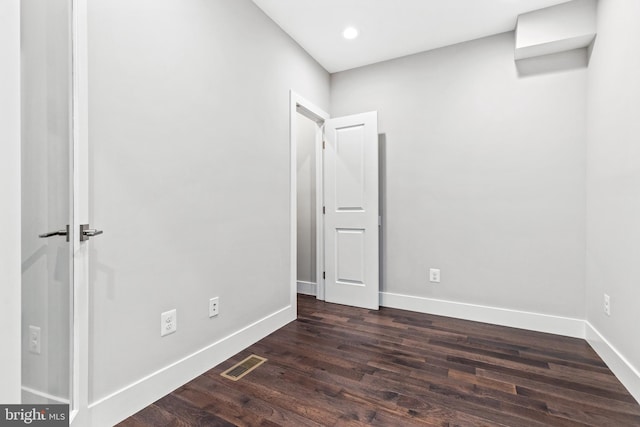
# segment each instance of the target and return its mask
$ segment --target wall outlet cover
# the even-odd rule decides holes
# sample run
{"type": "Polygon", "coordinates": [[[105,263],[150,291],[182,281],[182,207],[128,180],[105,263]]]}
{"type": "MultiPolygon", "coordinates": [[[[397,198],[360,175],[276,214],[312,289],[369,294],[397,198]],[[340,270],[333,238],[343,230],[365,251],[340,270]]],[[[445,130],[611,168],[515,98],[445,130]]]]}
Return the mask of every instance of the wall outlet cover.
{"type": "Polygon", "coordinates": [[[35,354],[41,354],[41,329],[40,327],[29,325],[29,340],[28,344],[29,348],[29,352],[35,354]]]}
{"type": "Polygon", "coordinates": [[[607,316],[610,316],[611,314],[611,306],[610,297],[608,294],[604,294],[604,311],[607,316]]]}
{"type": "Polygon", "coordinates": [[[436,283],[440,283],[440,269],[430,268],[429,273],[429,278],[430,282],[436,283]]]}
{"type": "Polygon", "coordinates": [[[209,317],[213,317],[218,315],[219,313],[219,297],[214,297],[209,300],[209,317]]]}
{"type": "Polygon", "coordinates": [[[176,309],[174,309],[169,311],[161,313],[161,336],[165,336],[172,333],[176,332],[177,328],[177,313],[176,309]]]}

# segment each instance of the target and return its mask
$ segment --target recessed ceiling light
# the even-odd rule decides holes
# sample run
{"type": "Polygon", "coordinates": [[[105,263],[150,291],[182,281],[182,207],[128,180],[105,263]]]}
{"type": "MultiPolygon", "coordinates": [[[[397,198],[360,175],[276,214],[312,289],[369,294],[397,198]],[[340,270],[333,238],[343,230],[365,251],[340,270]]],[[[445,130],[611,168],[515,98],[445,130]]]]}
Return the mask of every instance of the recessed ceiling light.
{"type": "Polygon", "coordinates": [[[355,39],[358,35],[358,31],[356,28],[352,27],[347,27],[343,32],[343,37],[346,39],[350,39],[348,40],[355,39]]]}

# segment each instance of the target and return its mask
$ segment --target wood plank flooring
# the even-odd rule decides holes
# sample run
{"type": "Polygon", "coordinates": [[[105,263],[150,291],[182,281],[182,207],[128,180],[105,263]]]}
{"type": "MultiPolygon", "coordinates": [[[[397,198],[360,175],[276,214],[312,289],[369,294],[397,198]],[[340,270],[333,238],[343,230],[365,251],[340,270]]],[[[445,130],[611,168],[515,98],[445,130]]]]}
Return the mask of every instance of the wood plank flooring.
{"type": "Polygon", "coordinates": [[[460,426],[640,426],[640,406],[584,340],[386,308],[373,311],[319,302],[313,297],[299,296],[298,319],[122,422],[120,427],[197,426],[460,426]],[[267,357],[268,361],[236,383],[219,374],[251,354],[267,357]]]}

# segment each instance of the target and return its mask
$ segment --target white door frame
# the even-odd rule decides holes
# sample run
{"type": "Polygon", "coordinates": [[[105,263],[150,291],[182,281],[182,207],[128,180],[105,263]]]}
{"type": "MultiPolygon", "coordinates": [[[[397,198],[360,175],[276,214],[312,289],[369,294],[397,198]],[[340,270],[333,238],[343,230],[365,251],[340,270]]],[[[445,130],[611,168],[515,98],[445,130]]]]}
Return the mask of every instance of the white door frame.
{"type": "Polygon", "coordinates": [[[290,267],[291,305],[297,310],[297,189],[297,114],[301,114],[315,122],[317,126],[315,145],[316,171],[316,298],[324,301],[324,282],[323,278],[324,264],[324,257],[323,216],[322,212],[323,204],[323,158],[322,153],[323,127],[324,121],[330,118],[329,114],[295,92],[291,89],[290,94],[290,237],[290,267]]]}
{"type": "Polygon", "coordinates": [[[72,230],[73,244],[73,308],[72,389],[70,413],[70,421],[73,426],[89,425],[89,343],[89,242],[80,242],[79,229],[81,224],[89,224],[89,162],[88,119],[88,55],[87,0],[72,0],[72,14],[73,74],[72,78],[73,96],[73,221],[72,230]]]}
{"type": "Polygon", "coordinates": [[[21,183],[21,65],[20,57],[21,5],[20,0],[0,1],[0,53],[4,61],[0,71],[0,141],[0,195],[4,206],[0,214],[2,225],[0,229],[0,279],[3,294],[0,300],[0,317],[3,327],[0,333],[0,340],[3,344],[3,349],[0,353],[0,376],[2,383],[0,390],[0,401],[7,404],[21,404],[21,359],[22,355],[21,326],[21,183]]]}

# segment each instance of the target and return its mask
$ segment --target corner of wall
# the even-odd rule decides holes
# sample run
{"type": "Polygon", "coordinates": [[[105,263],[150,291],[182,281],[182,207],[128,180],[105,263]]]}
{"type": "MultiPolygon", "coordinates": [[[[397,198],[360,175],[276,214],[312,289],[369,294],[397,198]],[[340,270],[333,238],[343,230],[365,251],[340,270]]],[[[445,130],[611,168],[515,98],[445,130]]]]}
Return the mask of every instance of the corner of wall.
{"type": "Polygon", "coordinates": [[[586,185],[587,193],[585,307],[586,328],[585,338],[632,395],[640,402],[640,342],[633,338],[638,318],[637,303],[640,291],[636,285],[640,272],[637,267],[637,245],[639,220],[637,214],[639,182],[637,140],[640,135],[640,127],[636,118],[640,112],[640,86],[636,85],[640,62],[636,55],[628,55],[640,48],[640,30],[635,19],[640,12],[640,2],[599,1],[597,5],[597,38],[589,49],[589,64],[587,85],[587,104],[586,185]],[[603,313],[603,294],[609,295],[614,303],[610,317],[603,313]]]}
{"type": "Polygon", "coordinates": [[[585,338],[590,345],[603,360],[615,375],[627,389],[636,400],[640,403],[640,372],[589,322],[585,320],[585,338]]]}

